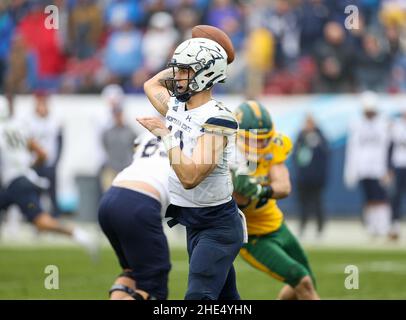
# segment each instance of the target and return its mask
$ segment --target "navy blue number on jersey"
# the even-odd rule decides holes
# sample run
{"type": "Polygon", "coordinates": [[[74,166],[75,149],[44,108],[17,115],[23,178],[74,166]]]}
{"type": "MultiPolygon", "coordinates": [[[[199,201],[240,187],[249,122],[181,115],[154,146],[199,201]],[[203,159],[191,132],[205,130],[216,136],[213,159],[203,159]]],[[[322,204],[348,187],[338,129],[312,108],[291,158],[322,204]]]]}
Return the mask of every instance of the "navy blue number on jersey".
{"type": "MultiPolygon", "coordinates": [[[[183,131],[179,130],[177,130],[174,135],[175,138],[180,140],[180,145],[179,145],[181,150],[183,150],[184,145],[183,138],[183,131]]],[[[167,128],[171,131],[172,131],[173,127],[171,125],[167,128]]]]}
{"type": "Polygon", "coordinates": [[[231,112],[227,107],[218,105],[217,103],[215,106],[216,107],[220,110],[218,111],[223,111],[224,110],[231,113],[231,112]]]}
{"type": "MultiPolygon", "coordinates": [[[[144,147],[143,151],[141,155],[142,158],[150,157],[154,155],[159,149],[159,140],[155,138],[149,140],[147,144],[144,147]]],[[[167,156],[165,152],[160,152],[160,156],[165,157],[167,156]]]]}

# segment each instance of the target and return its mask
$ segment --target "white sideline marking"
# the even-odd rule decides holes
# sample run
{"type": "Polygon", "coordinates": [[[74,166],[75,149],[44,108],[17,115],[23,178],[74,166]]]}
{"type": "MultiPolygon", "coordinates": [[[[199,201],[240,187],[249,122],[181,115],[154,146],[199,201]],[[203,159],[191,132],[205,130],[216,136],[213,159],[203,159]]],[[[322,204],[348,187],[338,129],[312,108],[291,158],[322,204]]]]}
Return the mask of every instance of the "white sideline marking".
{"type": "MultiPolygon", "coordinates": [[[[389,273],[406,274],[406,270],[405,266],[406,264],[406,260],[397,262],[391,261],[372,261],[368,262],[356,263],[357,268],[358,267],[361,274],[364,272],[375,273],[389,273]]],[[[321,268],[323,272],[332,273],[343,273],[344,267],[345,269],[346,264],[327,264],[321,268]]]]}
{"type": "MultiPolygon", "coordinates": [[[[305,235],[302,239],[298,239],[305,249],[362,249],[373,250],[377,249],[392,250],[406,250],[406,221],[401,224],[401,237],[398,242],[390,242],[385,238],[372,239],[370,238],[359,221],[346,221],[329,221],[327,225],[326,231],[322,238],[315,237],[314,226],[310,225],[305,235]]],[[[23,222],[16,230],[14,224],[11,229],[4,223],[0,225],[0,247],[46,247],[69,246],[74,247],[77,245],[67,237],[62,235],[50,234],[39,234],[32,225],[23,222]]],[[[164,221],[164,230],[169,242],[170,246],[174,248],[185,248],[186,244],[186,240],[185,229],[181,226],[176,226],[170,230],[164,221]]],[[[98,236],[103,247],[109,247],[109,243],[101,231],[96,223],[77,223],[84,229],[98,236]]],[[[298,228],[298,223],[294,220],[288,220],[287,224],[292,233],[296,235],[298,228]]]]}

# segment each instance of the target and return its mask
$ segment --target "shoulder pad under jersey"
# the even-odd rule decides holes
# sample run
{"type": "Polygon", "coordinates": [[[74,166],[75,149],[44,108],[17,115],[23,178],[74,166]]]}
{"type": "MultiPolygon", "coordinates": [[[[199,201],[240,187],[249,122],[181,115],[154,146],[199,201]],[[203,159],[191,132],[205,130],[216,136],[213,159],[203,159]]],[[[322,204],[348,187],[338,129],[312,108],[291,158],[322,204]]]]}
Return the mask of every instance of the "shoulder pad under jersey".
{"type": "Polygon", "coordinates": [[[219,134],[224,135],[232,135],[236,133],[238,129],[238,123],[231,111],[230,111],[225,107],[219,103],[213,106],[213,112],[210,113],[205,121],[202,125],[204,132],[219,134]]]}
{"type": "Polygon", "coordinates": [[[271,141],[272,146],[271,151],[273,157],[272,158],[272,164],[282,163],[282,162],[286,161],[290,154],[293,148],[293,144],[290,138],[286,135],[282,133],[276,133],[273,137],[271,141]]]}

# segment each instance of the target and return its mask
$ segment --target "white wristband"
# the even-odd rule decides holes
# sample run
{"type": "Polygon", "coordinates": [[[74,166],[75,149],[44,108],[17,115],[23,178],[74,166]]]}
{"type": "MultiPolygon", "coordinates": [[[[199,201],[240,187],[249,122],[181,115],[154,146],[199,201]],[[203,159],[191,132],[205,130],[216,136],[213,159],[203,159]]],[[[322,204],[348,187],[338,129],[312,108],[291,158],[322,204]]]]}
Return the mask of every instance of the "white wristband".
{"type": "Polygon", "coordinates": [[[180,141],[174,137],[175,136],[171,133],[162,137],[162,140],[164,144],[166,151],[168,151],[175,147],[181,146],[180,145],[180,141]]]}

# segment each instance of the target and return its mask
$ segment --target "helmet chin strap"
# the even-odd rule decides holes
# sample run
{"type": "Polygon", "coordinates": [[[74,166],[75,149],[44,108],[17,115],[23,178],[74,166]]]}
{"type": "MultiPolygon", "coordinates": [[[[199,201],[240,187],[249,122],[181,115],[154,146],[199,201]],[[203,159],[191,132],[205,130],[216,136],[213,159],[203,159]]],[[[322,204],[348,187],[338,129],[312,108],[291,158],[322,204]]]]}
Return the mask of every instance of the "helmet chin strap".
{"type": "Polygon", "coordinates": [[[185,102],[189,101],[192,96],[192,92],[188,92],[184,93],[176,95],[176,99],[179,101],[184,103],[185,102]]]}
{"type": "Polygon", "coordinates": [[[179,93],[175,95],[175,96],[179,101],[184,103],[190,100],[191,97],[197,93],[202,91],[191,91],[192,90],[183,93],[179,93]]]}

